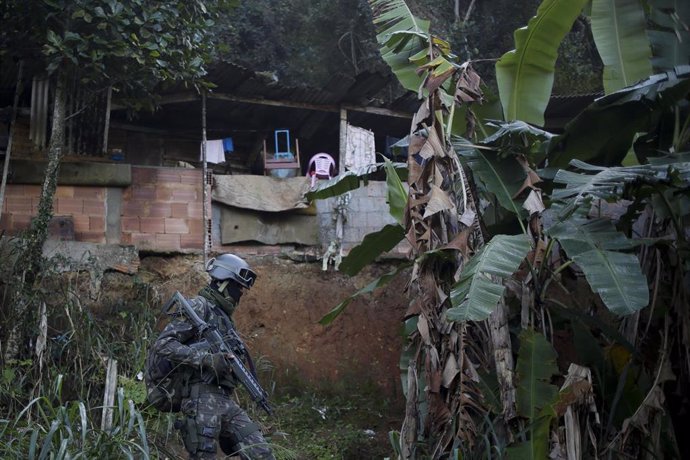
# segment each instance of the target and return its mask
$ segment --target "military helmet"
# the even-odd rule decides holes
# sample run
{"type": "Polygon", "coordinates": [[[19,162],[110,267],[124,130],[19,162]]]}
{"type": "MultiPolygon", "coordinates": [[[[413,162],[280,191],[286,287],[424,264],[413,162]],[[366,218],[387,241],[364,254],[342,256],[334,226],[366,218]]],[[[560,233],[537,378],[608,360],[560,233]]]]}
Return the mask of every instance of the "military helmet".
{"type": "Polygon", "coordinates": [[[242,286],[248,289],[252,287],[255,281],[257,276],[255,272],[251,270],[247,262],[241,258],[233,254],[223,254],[209,260],[206,266],[206,270],[214,280],[223,281],[230,279],[235,281],[242,286]]]}

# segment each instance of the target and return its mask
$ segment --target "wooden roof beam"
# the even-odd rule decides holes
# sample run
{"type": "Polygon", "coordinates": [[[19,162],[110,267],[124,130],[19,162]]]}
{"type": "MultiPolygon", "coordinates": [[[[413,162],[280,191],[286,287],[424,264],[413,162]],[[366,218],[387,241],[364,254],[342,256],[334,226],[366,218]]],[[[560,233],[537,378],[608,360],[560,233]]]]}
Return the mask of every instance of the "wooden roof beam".
{"type": "MultiPolygon", "coordinates": [[[[377,107],[359,106],[345,104],[341,106],[333,105],[324,105],[285,100],[274,100],[262,98],[252,98],[239,96],[223,93],[209,93],[207,98],[212,99],[241,103],[310,110],[326,112],[339,113],[341,108],[346,110],[366,113],[383,116],[409,119],[413,118],[411,113],[377,107]]],[[[157,102],[161,105],[200,101],[199,94],[191,93],[181,93],[164,96],[157,102]]],[[[125,108],[123,106],[116,104],[112,105],[113,110],[125,108]]]]}

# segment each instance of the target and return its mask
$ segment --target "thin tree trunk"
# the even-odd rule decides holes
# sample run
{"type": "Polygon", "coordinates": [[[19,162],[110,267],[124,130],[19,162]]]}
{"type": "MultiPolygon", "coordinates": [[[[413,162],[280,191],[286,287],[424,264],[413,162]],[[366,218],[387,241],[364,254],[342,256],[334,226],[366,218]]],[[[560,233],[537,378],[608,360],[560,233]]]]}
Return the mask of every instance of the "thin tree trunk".
{"type": "Polygon", "coordinates": [[[48,164],[45,172],[45,176],[38,207],[38,213],[32,222],[30,230],[24,259],[27,264],[27,284],[32,284],[39,269],[43,247],[48,235],[48,225],[53,216],[53,200],[57,185],[60,162],[63,155],[64,141],[66,102],[66,78],[61,71],[57,76],[54,103],[52,126],[48,155],[48,164]]]}
{"type": "Polygon", "coordinates": [[[5,154],[2,178],[0,185],[0,210],[2,210],[3,206],[9,167],[12,145],[15,129],[19,102],[19,98],[23,89],[23,61],[19,61],[19,66],[15,93],[12,112],[11,116],[10,127],[7,146],[5,154]]]}
{"type": "Polygon", "coordinates": [[[32,329],[36,322],[38,311],[33,309],[32,294],[36,278],[41,268],[42,250],[48,234],[48,225],[53,215],[53,199],[57,185],[57,179],[63,146],[65,121],[65,96],[66,80],[63,73],[59,71],[56,84],[52,130],[48,155],[49,159],[39,203],[38,214],[32,221],[31,226],[25,241],[25,246],[22,253],[18,258],[18,263],[15,269],[19,280],[10,303],[11,312],[10,316],[9,329],[4,356],[5,360],[19,357],[22,352],[20,345],[28,343],[28,329],[32,329]]]}
{"type": "Polygon", "coordinates": [[[508,323],[507,308],[502,298],[498,306],[491,314],[488,320],[490,330],[497,376],[499,384],[502,403],[504,420],[507,422],[516,417],[516,389],[514,383],[514,363],[508,323]]]}

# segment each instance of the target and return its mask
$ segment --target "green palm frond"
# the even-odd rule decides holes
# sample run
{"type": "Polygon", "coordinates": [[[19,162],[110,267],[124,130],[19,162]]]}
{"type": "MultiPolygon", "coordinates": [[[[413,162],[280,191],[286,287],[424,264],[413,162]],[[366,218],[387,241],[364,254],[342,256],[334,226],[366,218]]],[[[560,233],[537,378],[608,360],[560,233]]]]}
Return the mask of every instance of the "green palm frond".
{"type": "Polygon", "coordinates": [[[453,307],[447,310],[447,319],[454,321],[480,321],[488,318],[495,308],[503,295],[505,288],[502,282],[511,276],[518,268],[532,246],[524,235],[519,235],[497,235],[473,257],[464,268],[460,276],[460,280],[452,287],[450,296],[453,307]]]}
{"type": "Polygon", "coordinates": [[[418,18],[414,16],[404,0],[369,0],[373,15],[377,33],[377,40],[381,48],[381,54],[384,60],[391,68],[404,88],[417,92],[424,78],[416,73],[418,65],[412,62],[419,59],[421,55],[425,56],[428,48],[429,32],[430,25],[429,21],[418,18]]]}
{"type": "Polygon", "coordinates": [[[540,126],[544,126],[544,113],[550,97],[554,79],[555,65],[558,49],[563,38],[569,31],[587,1],[583,0],[544,0],[533,18],[529,21],[528,26],[515,31],[515,49],[504,54],[496,65],[496,76],[506,121],[520,120],[540,126]]]}

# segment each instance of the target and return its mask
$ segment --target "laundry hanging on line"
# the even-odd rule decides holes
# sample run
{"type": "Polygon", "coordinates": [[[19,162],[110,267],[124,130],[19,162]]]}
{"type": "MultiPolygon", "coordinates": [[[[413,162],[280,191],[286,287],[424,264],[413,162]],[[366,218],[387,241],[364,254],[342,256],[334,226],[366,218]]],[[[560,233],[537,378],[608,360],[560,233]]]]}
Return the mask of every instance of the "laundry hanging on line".
{"type": "MultiPolygon", "coordinates": [[[[206,159],[207,163],[212,163],[216,164],[225,162],[225,157],[224,142],[222,138],[218,140],[206,140],[206,159]]],[[[203,141],[200,147],[200,161],[203,161],[203,141]]]]}
{"type": "Polygon", "coordinates": [[[347,138],[344,165],[347,170],[351,170],[360,167],[375,163],[375,137],[372,131],[362,128],[354,126],[348,124],[347,129],[347,138]]]}

